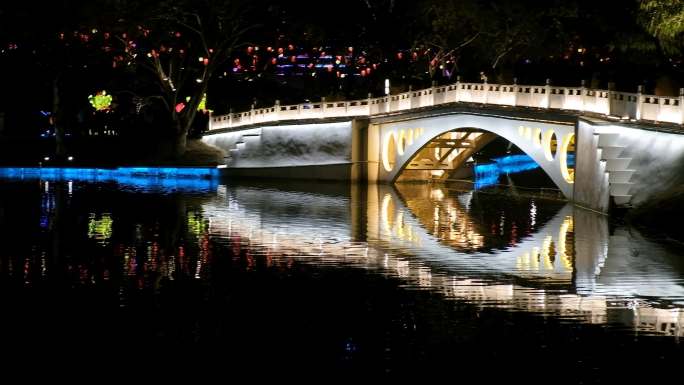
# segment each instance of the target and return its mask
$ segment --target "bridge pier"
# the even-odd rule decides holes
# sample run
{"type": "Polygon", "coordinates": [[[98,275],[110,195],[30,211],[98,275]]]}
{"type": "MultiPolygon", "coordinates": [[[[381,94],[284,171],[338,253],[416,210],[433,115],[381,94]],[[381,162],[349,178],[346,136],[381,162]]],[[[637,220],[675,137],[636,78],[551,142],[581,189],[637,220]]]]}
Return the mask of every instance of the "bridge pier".
{"type": "Polygon", "coordinates": [[[360,118],[352,119],[351,126],[351,161],[350,180],[354,182],[366,181],[369,180],[368,172],[369,158],[368,142],[369,134],[369,119],[360,118]]]}

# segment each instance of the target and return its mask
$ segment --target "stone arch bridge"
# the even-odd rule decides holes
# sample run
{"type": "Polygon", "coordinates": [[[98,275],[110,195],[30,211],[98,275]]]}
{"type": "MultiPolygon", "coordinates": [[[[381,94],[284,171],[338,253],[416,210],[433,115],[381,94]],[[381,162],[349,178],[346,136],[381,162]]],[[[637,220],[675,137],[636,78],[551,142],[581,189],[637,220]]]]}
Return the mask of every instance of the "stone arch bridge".
{"type": "Polygon", "coordinates": [[[553,88],[549,86],[490,85],[457,83],[451,86],[438,87],[391,96],[357,101],[279,106],[236,114],[213,117],[204,141],[226,151],[224,173],[236,176],[351,180],[390,183],[409,180],[444,180],[460,169],[470,157],[498,137],[508,140],[532,158],[545,172],[567,199],[596,210],[607,211],[611,204],[628,205],[645,200],[657,189],[668,188],[667,183],[678,183],[676,177],[684,164],[684,107],[684,93],[676,99],[580,88],[553,88]]]}

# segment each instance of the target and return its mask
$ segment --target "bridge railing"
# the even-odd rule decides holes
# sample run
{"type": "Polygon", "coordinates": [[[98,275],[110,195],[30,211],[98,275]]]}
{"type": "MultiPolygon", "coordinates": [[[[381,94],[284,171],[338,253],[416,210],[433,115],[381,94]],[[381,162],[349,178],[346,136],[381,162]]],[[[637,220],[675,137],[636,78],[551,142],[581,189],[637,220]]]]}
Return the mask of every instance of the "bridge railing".
{"type": "Polygon", "coordinates": [[[210,121],[209,130],[239,127],[252,124],[289,120],[379,115],[457,102],[475,103],[495,105],[528,107],[544,109],[597,113],[614,118],[684,124],[684,89],[680,89],[680,95],[676,97],[668,97],[642,94],[640,86],[638,93],[629,93],[581,87],[561,87],[551,86],[548,81],[545,85],[534,85],[471,83],[457,81],[453,84],[433,87],[380,97],[346,101],[323,101],[316,103],[304,103],[292,105],[281,105],[277,102],[274,106],[241,112],[215,116],[210,121]]]}

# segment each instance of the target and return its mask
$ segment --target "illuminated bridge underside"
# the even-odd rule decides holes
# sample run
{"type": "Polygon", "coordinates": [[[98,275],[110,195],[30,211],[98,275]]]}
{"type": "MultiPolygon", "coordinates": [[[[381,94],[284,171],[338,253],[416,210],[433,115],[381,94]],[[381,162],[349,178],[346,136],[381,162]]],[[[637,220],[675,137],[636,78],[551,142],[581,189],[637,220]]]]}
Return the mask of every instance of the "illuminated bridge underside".
{"type": "Polygon", "coordinates": [[[530,156],[546,173],[568,199],[573,199],[574,171],[567,167],[567,154],[574,149],[575,126],[571,125],[463,114],[414,119],[377,125],[380,138],[378,180],[390,182],[408,179],[427,180],[435,177],[447,178],[452,170],[456,170],[469,158],[498,136],[505,138],[530,156]]]}
{"type": "Polygon", "coordinates": [[[409,180],[423,180],[431,178],[444,180],[449,178],[454,170],[461,168],[468,159],[496,138],[496,134],[469,129],[459,129],[442,135],[434,139],[419,151],[407,165],[396,181],[409,180]]]}

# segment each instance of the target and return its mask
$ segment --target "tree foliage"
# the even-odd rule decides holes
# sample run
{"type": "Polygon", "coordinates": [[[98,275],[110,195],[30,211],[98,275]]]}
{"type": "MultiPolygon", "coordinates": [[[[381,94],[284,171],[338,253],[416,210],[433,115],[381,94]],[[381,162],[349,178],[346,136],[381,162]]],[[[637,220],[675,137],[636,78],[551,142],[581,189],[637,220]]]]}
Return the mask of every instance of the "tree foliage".
{"type": "Polygon", "coordinates": [[[516,58],[533,50],[557,53],[568,37],[563,25],[569,20],[577,17],[577,7],[573,1],[556,1],[539,4],[507,0],[501,1],[469,0],[447,0],[443,1],[426,1],[422,2],[424,31],[418,37],[417,46],[428,49],[428,68],[432,78],[440,70],[449,77],[463,64],[478,68],[483,71],[498,71],[503,63],[509,58],[516,58]]]}
{"type": "Polygon", "coordinates": [[[162,11],[141,19],[139,23],[123,22],[117,36],[120,49],[113,54],[114,65],[119,64],[135,73],[134,93],[138,104],[146,105],[161,104],[173,125],[179,141],[178,153],[183,153],[187,135],[195,119],[199,105],[207,91],[210,80],[220,67],[231,58],[235,50],[241,46],[246,33],[251,26],[246,24],[240,1],[205,1],[165,1],[159,7],[162,11]]]}
{"type": "Polygon", "coordinates": [[[678,0],[640,0],[641,20],[650,33],[659,40],[664,50],[669,53],[675,53],[682,52],[684,36],[684,1],[678,0]]]}

